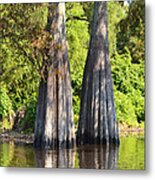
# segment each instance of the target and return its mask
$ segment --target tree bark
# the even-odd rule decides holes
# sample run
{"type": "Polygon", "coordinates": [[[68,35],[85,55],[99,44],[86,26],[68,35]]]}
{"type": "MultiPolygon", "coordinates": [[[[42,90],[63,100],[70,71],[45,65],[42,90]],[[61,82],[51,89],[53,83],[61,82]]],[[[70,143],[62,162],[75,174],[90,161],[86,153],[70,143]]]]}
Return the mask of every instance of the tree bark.
{"type": "Polygon", "coordinates": [[[108,22],[106,6],[106,2],[95,2],[94,9],[91,38],[89,48],[87,59],[84,72],[84,76],[83,81],[81,98],[80,117],[78,130],[77,137],[77,142],[80,146],[80,144],[106,144],[110,143],[119,144],[118,126],[116,118],[113,90],[112,81],[111,69],[110,65],[108,41],[108,22]]]}
{"type": "Polygon", "coordinates": [[[47,32],[52,36],[52,40],[49,43],[49,48],[46,53],[46,57],[49,59],[44,59],[43,63],[45,67],[44,70],[44,75],[41,79],[39,90],[38,101],[35,124],[35,138],[34,143],[35,147],[45,148],[46,149],[69,148],[73,147],[75,144],[75,138],[73,118],[72,103],[72,92],[70,74],[68,58],[68,51],[66,42],[65,21],[65,3],[50,3],[48,9],[48,13],[47,32]]]}

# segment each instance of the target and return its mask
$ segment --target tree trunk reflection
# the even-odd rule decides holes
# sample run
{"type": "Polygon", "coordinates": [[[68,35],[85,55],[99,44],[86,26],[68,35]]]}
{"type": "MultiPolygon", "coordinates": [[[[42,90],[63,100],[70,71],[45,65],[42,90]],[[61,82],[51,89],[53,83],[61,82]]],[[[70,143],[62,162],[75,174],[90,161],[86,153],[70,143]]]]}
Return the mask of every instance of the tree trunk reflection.
{"type": "Polygon", "coordinates": [[[57,150],[42,150],[44,151],[35,150],[35,157],[36,165],[37,167],[54,168],[74,168],[75,164],[75,151],[72,149],[61,149],[57,150]]]}
{"type": "Polygon", "coordinates": [[[78,151],[79,157],[79,166],[80,168],[99,169],[117,169],[118,157],[118,147],[113,145],[107,145],[103,146],[87,146],[87,148],[85,147],[80,147],[78,151]]]}
{"type": "Polygon", "coordinates": [[[37,167],[54,168],[73,168],[92,169],[117,169],[118,159],[118,146],[112,145],[87,145],[83,146],[81,146],[77,149],[78,150],[72,149],[46,150],[42,151],[35,150],[35,155],[36,165],[37,167]]]}

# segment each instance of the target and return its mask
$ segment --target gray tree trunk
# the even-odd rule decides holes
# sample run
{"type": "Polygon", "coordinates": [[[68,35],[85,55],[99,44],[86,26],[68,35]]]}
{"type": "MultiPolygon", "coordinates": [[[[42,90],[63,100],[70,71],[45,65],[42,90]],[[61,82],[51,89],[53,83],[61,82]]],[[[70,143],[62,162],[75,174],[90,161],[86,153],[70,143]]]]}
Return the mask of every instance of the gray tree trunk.
{"type": "Polygon", "coordinates": [[[77,138],[77,144],[105,144],[110,143],[119,144],[118,126],[116,118],[113,91],[111,71],[109,55],[108,38],[108,22],[106,6],[106,2],[95,2],[94,9],[91,38],[89,48],[84,74],[82,89],[81,99],[80,116],[78,131],[77,138]]]}
{"type": "Polygon", "coordinates": [[[42,63],[45,64],[44,72],[44,76],[41,80],[39,89],[38,102],[36,114],[35,127],[35,138],[34,143],[35,147],[39,147],[47,149],[65,148],[69,148],[74,146],[75,142],[75,137],[73,120],[72,101],[72,92],[70,75],[68,57],[68,51],[66,42],[65,21],[65,3],[50,3],[48,9],[48,14],[47,31],[52,37],[51,42],[48,42],[49,48],[45,56],[49,58],[42,63]]]}

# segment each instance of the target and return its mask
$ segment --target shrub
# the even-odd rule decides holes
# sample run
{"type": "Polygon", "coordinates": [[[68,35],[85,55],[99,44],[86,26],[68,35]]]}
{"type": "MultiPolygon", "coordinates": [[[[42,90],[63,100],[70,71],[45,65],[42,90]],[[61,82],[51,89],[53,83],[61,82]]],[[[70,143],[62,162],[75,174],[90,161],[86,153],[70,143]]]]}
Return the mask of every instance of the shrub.
{"type": "Polygon", "coordinates": [[[7,91],[6,85],[1,83],[0,94],[0,129],[2,130],[7,129],[11,129],[13,124],[12,123],[10,120],[10,116],[13,111],[12,108],[11,98],[10,100],[8,93],[9,95],[8,89],[7,91]]]}
{"type": "Polygon", "coordinates": [[[116,112],[118,121],[123,121],[130,125],[134,125],[138,122],[144,121],[144,61],[140,61],[142,62],[140,64],[136,64],[132,63],[132,59],[129,51],[126,47],[126,53],[124,54],[120,54],[116,53],[114,57],[113,57],[111,61],[112,65],[112,72],[114,87],[114,91],[116,108],[116,112]]]}

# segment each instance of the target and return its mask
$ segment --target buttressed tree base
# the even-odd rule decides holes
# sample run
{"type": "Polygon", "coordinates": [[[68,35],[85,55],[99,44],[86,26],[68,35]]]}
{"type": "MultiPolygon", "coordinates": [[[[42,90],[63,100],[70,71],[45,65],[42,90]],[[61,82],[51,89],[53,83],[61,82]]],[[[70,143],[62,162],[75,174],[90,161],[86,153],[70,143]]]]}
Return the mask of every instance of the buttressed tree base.
{"type": "Polygon", "coordinates": [[[42,76],[39,88],[38,104],[37,107],[35,125],[35,136],[34,143],[35,147],[46,149],[69,148],[74,147],[75,143],[75,137],[73,117],[72,104],[72,92],[70,74],[68,58],[68,51],[66,41],[65,18],[65,3],[50,3],[48,6],[48,14],[47,31],[52,37],[51,42],[49,42],[48,48],[43,61],[43,78],[42,76]]]}
{"type": "Polygon", "coordinates": [[[110,143],[119,144],[118,126],[116,118],[116,114],[115,110],[113,90],[112,79],[110,64],[109,54],[108,35],[108,22],[106,2],[94,2],[94,11],[91,36],[88,54],[85,68],[82,88],[80,117],[78,131],[77,140],[78,144],[108,144],[110,143]]]}

